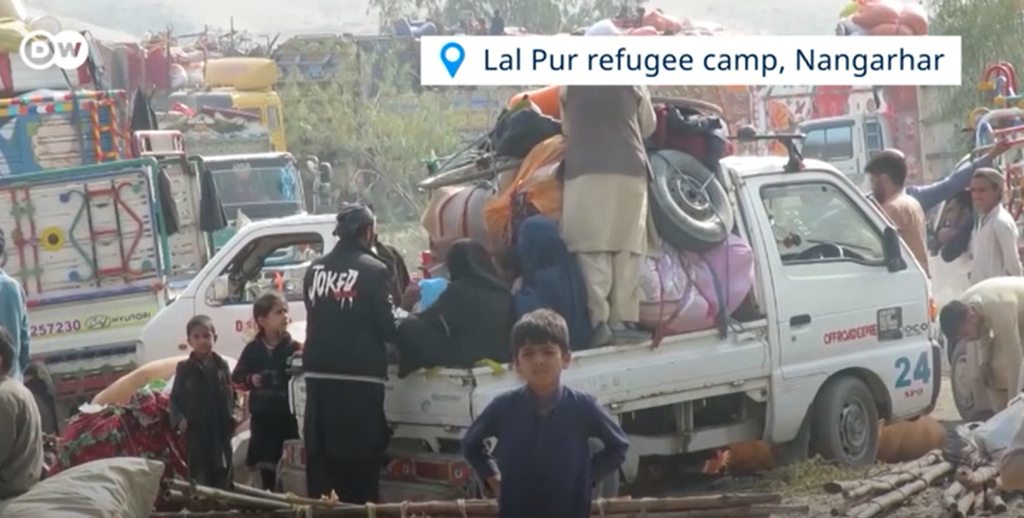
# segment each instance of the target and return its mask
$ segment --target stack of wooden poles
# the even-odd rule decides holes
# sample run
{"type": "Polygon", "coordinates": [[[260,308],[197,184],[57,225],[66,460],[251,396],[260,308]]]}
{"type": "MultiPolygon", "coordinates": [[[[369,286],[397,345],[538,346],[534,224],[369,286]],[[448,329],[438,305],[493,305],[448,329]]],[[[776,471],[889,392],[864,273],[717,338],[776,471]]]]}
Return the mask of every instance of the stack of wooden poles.
{"type": "Polygon", "coordinates": [[[911,498],[934,484],[950,482],[943,493],[943,504],[949,516],[955,518],[1006,513],[1007,507],[999,492],[998,469],[975,454],[961,456],[958,461],[947,459],[940,450],[935,450],[916,460],[892,466],[881,473],[866,479],[828,482],[823,489],[829,494],[842,494],[845,503],[830,510],[833,517],[862,518],[873,518],[908,502],[911,498]]]}
{"type": "MultiPolygon", "coordinates": [[[[318,500],[274,493],[236,484],[234,491],[226,491],[172,480],[166,483],[163,497],[166,502],[180,504],[190,509],[216,507],[220,510],[201,512],[159,512],[151,514],[151,518],[175,518],[187,516],[193,518],[339,518],[391,517],[396,518],[484,518],[497,516],[498,506],[494,500],[470,500],[415,502],[368,505],[352,505],[324,499],[318,500]]],[[[723,494],[719,495],[676,498],[658,498],[597,500],[593,504],[592,513],[594,517],[617,518],[646,516],[668,518],[768,518],[772,516],[808,514],[808,506],[783,506],[781,494],[723,494]]]]}

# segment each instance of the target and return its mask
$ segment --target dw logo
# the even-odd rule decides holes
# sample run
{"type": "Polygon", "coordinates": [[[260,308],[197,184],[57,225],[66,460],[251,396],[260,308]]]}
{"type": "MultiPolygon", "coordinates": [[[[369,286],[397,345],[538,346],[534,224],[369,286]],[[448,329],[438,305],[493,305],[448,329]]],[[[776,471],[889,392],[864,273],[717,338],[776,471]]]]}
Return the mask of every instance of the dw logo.
{"type": "Polygon", "coordinates": [[[56,66],[64,70],[75,70],[85,64],[89,55],[89,46],[87,41],[81,33],[69,30],[65,30],[54,35],[46,31],[35,30],[28,33],[21,42],[19,50],[20,57],[28,68],[40,71],[56,66]]]}

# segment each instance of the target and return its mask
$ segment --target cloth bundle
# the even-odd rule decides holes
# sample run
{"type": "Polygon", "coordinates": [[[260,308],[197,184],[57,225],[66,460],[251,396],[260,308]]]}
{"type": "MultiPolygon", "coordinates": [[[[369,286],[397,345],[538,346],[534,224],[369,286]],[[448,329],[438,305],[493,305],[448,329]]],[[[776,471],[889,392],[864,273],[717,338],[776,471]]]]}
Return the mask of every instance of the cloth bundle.
{"type": "Polygon", "coordinates": [[[837,34],[849,36],[892,36],[896,35],[907,36],[923,36],[928,35],[929,25],[927,14],[923,6],[917,3],[908,3],[891,0],[858,0],[848,5],[841,13],[842,17],[837,27],[837,34]]]}

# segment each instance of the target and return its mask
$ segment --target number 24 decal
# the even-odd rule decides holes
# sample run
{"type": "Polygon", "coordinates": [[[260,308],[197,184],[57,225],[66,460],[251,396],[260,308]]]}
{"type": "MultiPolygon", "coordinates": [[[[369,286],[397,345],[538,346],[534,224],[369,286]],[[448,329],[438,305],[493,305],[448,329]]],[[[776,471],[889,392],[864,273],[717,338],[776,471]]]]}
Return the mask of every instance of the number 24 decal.
{"type": "Polygon", "coordinates": [[[926,384],[930,382],[932,374],[930,353],[926,351],[921,353],[911,375],[911,360],[907,357],[900,357],[895,362],[895,366],[899,371],[895,386],[897,388],[903,388],[910,387],[914,382],[919,381],[926,384]]]}

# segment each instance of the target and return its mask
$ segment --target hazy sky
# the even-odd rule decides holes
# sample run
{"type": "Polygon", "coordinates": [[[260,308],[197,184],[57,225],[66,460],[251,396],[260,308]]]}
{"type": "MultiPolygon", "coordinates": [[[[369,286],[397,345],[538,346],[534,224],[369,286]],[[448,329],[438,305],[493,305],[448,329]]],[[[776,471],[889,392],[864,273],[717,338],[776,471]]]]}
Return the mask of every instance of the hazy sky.
{"type": "MultiPolygon", "coordinates": [[[[169,22],[179,32],[202,30],[203,25],[227,28],[233,15],[236,28],[264,34],[306,32],[375,32],[376,20],[366,13],[366,0],[183,0],[130,0],[131,7],[126,9],[126,0],[23,0],[28,7],[137,35],[151,29],[164,30],[169,22]]],[[[647,4],[678,16],[713,21],[734,30],[756,34],[831,34],[838,14],[847,0],[823,0],[812,2],[800,0],[660,0],[647,4]]]]}

